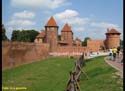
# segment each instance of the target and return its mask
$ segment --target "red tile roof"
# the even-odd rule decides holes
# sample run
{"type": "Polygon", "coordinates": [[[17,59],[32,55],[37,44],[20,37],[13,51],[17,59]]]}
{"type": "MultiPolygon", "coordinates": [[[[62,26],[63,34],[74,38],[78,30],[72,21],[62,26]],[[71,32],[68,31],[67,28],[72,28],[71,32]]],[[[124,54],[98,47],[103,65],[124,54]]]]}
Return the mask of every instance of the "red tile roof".
{"type": "Polygon", "coordinates": [[[118,34],[122,34],[115,29],[113,27],[112,29],[108,30],[110,29],[107,30],[106,34],[111,34],[113,33],[118,34]]]}
{"type": "Polygon", "coordinates": [[[74,40],[77,41],[75,40],[82,42],[78,37],[74,40]]]}
{"type": "Polygon", "coordinates": [[[63,28],[61,32],[72,32],[71,27],[66,23],[63,28]]]}
{"type": "Polygon", "coordinates": [[[54,18],[51,16],[51,17],[45,26],[58,26],[54,18]]]}
{"type": "Polygon", "coordinates": [[[38,34],[36,38],[44,38],[45,36],[45,30],[42,30],[40,34],[38,34]]]}

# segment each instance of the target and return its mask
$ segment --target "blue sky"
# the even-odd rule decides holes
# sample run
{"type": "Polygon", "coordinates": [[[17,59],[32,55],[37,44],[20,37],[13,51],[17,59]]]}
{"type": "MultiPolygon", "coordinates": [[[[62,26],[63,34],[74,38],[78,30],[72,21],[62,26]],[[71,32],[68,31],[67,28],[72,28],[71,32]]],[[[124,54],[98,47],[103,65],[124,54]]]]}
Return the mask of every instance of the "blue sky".
{"type": "Polygon", "coordinates": [[[124,39],[122,38],[123,36],[123,0],[2,0],[2,22],[5,26],[6,30],[6,33],[9,38],[11,38],[12,31],[15,29],[34,29],[40,32],[43,28],[44,30],[44,25],[47,23],[48,19],[52,16],[54,17],[59,27],[58,33],[60,34],[60,32],[62,29],[65,23],[69,23],[74,33],[74,38],[78,37],[82,40],[84,40],[85,37],[89,37],[93,39],[105,39],[105,33],[107,30],[107,28],[115,28],[120,32],[122,33],[121,35],[121,39],[124,39]]]}

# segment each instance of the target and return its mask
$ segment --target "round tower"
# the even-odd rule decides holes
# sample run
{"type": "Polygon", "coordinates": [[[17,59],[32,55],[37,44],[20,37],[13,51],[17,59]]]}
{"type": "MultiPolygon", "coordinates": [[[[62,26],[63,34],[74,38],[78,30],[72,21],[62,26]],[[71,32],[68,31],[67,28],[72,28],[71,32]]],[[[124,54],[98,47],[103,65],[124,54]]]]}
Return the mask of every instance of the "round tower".
{"type": "Polygon", "coordinates": [[[113,28],[111,29],[107,29],[107,32],[105,33],[106,35],[106,42],[105,40],[106,44],[106,47],[107,49],[115,47],[119,47],[120,45],[120,34],[122,34],[115,29],[113,28]]]}

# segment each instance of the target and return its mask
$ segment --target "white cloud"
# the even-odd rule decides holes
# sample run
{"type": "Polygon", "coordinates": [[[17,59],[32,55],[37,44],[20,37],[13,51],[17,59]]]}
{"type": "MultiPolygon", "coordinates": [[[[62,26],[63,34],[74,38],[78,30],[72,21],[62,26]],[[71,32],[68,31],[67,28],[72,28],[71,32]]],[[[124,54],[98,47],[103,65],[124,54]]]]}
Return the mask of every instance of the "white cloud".
{"type": "MultiPolygon", "coordinates": [[[[88,18],[84,18],[76,17],[74,18],[69,18],[68,21],[70,24],[82,25],[88,23],[89,19],[88,18]]],[[[62,21],[65,22],[66,22],[66,20],[62,21]]]]}
{"type": "Polygon", "coordinates": [[[17,29],[25,29],[33,27],[36,23],[30,20],[31,18],[32,20],[35,16],[35,13],[28,11],[25,10],[21,12],[17,12],[13,14],[9,22],[7,22],[8,30],[11,30],[9,31],[7,32],[9,32],[12,30],[17,29]]]}
{"type": "Polygon", "coordinates": [[[118,26],[118,25],[106,22],[102,22],[96,23],[98,22],[93,22],[92,21],[91,26],[102,28],[117,28],[118,26]]]}
{"type": "Polygon", "coordinates": [[[47,10],[42,12],[46,15],[52,15],[52,12],[47,10]]]}
{"type": "Polygon", "coordinates": [[[63,12],[55,14],[55,17],[62,19],[67,18],[73,17],[78,15],[79,13],[77,11],[68,9],[63,12]]]}
{"type": "Polygon", "coordinates": [[[24,18],[31,19],[35,17],[35,13],[33,12],[28,11],[24,10],[23,12],[18,12],[14,13],[13,18],[24,18]]]}
{"type": "MultiPolygon", "coordinates": [[[[112,29],[110,28],[114,28],[118,31],[122,33],[123,33],[119,26],[119,25],[107,22],[93,22],[90,24],[90,28],[92,28],[91,31],[88,32],[89,36],[91,36],[96,39],[101,39],[101,38],[105,39],[106,38],[105,33],[107,32],[107,28],[112,29]],[[91,32],[91,33],[90,34],[90,32],[91,32]],[[98,36],[97,37],[97,35],[98,35],[98,36]]],[[[122,35],[121,34],[121,36],[122,36],[122,35]]]]}
{"type": "Polygon", "coordinates": [[[61,22],[64,23],[68,22],[69,24],[73,24],[80,25],[85,24],[90,20],[87,18],[82,18],[78,17],[79,13],[77,11],[68,9],[63,12],[58,13],[54,15],[56,19],[57,19],[61,22]]]}
{"type": "Polygon", "coordinates": [[[7,24],[7,30],[6,28],[7,35],[10,40],[13,29],[14,30],[30,29],[34,29],[33,28],[36,23],[30,20],[26,20],[25,18],[25,20],[21,19],[14,19],[12,18],[7,24]]]}
{"type": "Polygon", "coordinates": [[[19,7],[30,7],[43,8],[54,9],[62,6],[72,4],[70,3],[65,0],[11,0],[11,2],[12,6],[19,7]]]}
{"type": "Polygon", "coordinates": [[[80,32],[86,31],[85,30],[85,28],[83,27],[73,27],[73,30],[80,32]]]}
{"type": "Polygon", "coordinates": [[[79,17],[79,12],[75,11],[77,10],[72,10],[68,9],[62,12],[56,13],[54,16],[56,21],[60,23],[59,25],[61,25],[63,27],[65,23],[69,23],[70,27],[71,25],[72,30],[74,33],[74,37],[79,36],[79,38],[83,39],[83,38],[87,37],[91,37],[93,39],[104,39],[106,38],[105,34],[107,30],[107,28],[116,28],[119,32],[119,26],[116,24],[115,24],[108,22],[94,22],[91,20],[90,19],[90,18],[79,17]]]}
{"type": "Polygon", "coordinates": [[[17,19],[19,20],[10,20],[12,21],[8,22],[8,25],[16,26],[20,26],[24,27],[27,26],[31,26],[35,25],[35,23],[29,20],[23,20],[19,19],[21,20],[17,19]]]}

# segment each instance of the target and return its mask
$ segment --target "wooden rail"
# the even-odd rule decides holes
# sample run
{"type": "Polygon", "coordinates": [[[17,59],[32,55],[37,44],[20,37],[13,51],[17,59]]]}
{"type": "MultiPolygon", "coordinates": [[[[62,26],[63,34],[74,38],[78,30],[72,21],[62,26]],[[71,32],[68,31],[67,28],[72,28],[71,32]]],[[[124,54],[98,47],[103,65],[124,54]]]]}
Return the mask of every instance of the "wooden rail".
{"type": "Polygon", "coordinates": [[[66,90],[64,91],[80,91],[80,87],[78,81],[80,81],[80,77],[82,72],[87,78],[88,79],[89,79],[87,74],[86,74],[82,68],[85,66],[84,53],[83,53],[78,60],[77,59],[75,63],[75,67],[74,71],[72,71],[70,72],[70,76],[68,82],[67,83],[66,90]]]}

